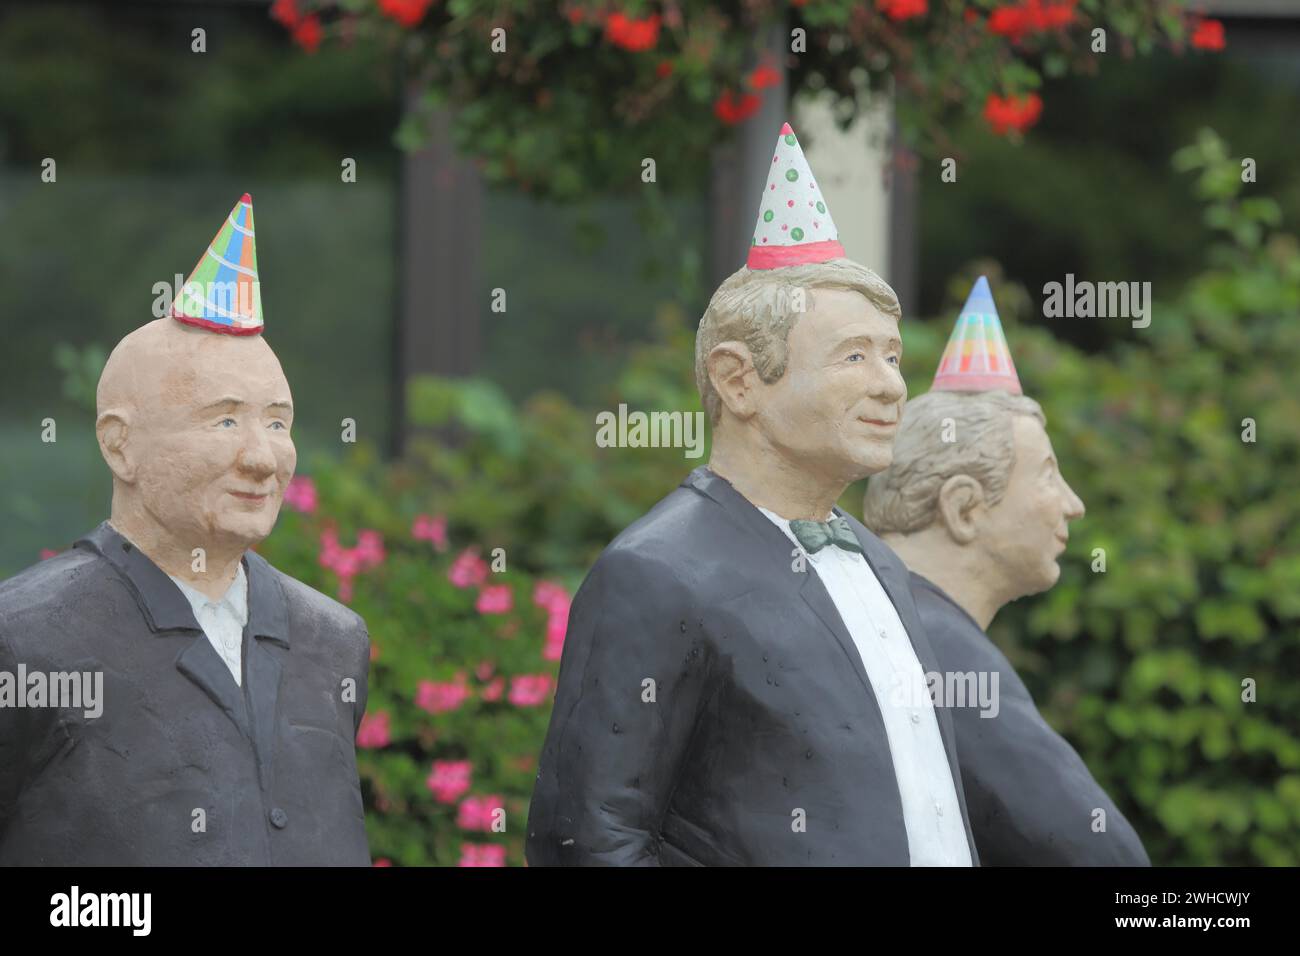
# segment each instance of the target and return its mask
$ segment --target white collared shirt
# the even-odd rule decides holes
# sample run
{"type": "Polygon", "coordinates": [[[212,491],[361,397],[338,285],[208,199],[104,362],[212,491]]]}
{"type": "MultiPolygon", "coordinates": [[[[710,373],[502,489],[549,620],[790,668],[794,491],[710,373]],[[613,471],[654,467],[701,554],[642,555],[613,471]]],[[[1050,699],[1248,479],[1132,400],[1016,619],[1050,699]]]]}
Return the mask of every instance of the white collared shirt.
{"type": "Polygon", "coordinates": [[[901,799],[911,866],[972,866],[970,850],[951,771],[922,668],[894,605],[863,555],[829,544],[812,555],[803,550],[785,519],[767,509],[759,508],[802,552],[828,592],[859,653],[882,716],[901,799]]]}
{"type": "Polygon", "coordinates": [[[247,592],[247,578],[241,561],[238,566],[236,576],[230,587],[220,600],[215,601],[177,577],[168,575],[191,605],[196,619],[214,649],[229,669],[237,685],[242,686],[242,649],[243,631],[248,619],[247,592]]]}

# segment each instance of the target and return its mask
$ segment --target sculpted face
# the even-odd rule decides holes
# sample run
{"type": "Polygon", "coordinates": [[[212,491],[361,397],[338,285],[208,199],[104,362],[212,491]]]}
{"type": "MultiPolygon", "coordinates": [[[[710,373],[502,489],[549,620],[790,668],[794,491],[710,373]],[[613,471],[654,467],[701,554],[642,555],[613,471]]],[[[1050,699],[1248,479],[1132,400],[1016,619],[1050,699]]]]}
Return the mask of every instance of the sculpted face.
{"type": "Polygon", "coordinates": [[[285,489],[296,467],[296,451],[290,435],[293,413],[290,389],[274,353],[260,336],[239,337],[186,329],[167,318],[144,328],[141,340],[128,345],[110,380],[101,384],[101,444],[118,480],[114,495],[124,494],[123,506],[175,541],[205,547],[248,548],[265,538],[274,526],[285,489]],[[120,410],[121,421],[104,414],[106,403],[120,410]]]}
{"type": "Polygon", "coordinates": [[[1060,473],[1049,437],[1037,419],[1023,415],[1014,415],[1015,460],[1005,495],[989,512],[979,532],[979,540],[989,559],[1002,569],[1003,576],[1023,586],[1023,594],[1039,593],[1053,587],[1061,573],[1056,559],[1064,551],[1068,537],[1068,523],[1085,515],[1084,505],[1060,473]]]}
{"type": "Polygon", "coordinates": [[[798,462],[800,470],[847,483],[886,469],[892,460],[892,445],[907,391],[899,368],[902,354],[897,321],[883,314],[859,292],[818,288],[810,297],[810,309],[796,321],[788,336],[786,373],[774,384],[759,386],[757,424],[769,443],[786,457],[798,462]]]}

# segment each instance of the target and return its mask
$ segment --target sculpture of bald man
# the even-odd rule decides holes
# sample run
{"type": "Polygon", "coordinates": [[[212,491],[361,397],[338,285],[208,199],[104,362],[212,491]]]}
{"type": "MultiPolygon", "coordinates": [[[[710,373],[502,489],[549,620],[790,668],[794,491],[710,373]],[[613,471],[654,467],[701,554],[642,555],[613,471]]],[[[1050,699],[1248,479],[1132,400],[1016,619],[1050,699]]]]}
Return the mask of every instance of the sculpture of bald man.
{"type": "Polygon", "coordinates": [[[871,478],[864,505],[864,522],[895,550],[909,568],[916,606],[939,664],[933,692],[944,689],[943,709],[951,712],[971,825],[981,860],[987,865],[1150,865],[1139,837],[1072,747],[1044,721],[1016,670],[984,632],[998,611],[1007,602],[1052,588],[1061,573],[1056,560],[1066,547],[1069,522],[1082,518],[1085,508],[1059,471],[1039,403],[1023,395],[986,281],[981,277],[959,319],[930,392],[907,402],[889,467],[871,478]]]}
{"type": "Polygon", "coordinates": [[[370,639],[357,614],[270,566],[250,549],[271,532],[295,464],[292,395],[276,356],[262,337],[250,200],[244,196],[196,269],[172,315],[132,331],[113,349],[98,385],[96,433],[113,481],[111,517],[68,550],[0,584],[0,865],[370,865],[353,740],[365,707],[370,639]],[[205,277],[245,294],[242,309],[204,300],[200,279],[205,277]],[[4,674],[26,677],[8,685],[21,700],[4,697],[4,674]],[[75,686],[82,700],[65,699],[75,686]]]}

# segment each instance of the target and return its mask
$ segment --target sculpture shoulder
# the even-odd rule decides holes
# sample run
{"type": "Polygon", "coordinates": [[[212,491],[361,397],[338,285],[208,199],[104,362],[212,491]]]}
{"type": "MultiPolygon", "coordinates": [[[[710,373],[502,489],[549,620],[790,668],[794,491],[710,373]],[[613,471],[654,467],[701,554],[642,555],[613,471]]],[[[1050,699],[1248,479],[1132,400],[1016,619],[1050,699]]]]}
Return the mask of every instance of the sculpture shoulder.
{"type": "Polygon", "coordinates": [[[918,612],[938,661],[944,669],[953,671],[998,672],[1003,682],[1002,691],[1012,697],[1030,700],[1030,695],[1020,676],[1004,653],[974,621],[931,583],[911,572],[911,588],[918,612]]]}
{"type": "Polygon", "coordinates": [[[625,529],[606,547],[591,569],[587,581],[600,580],[619,584],[636,581],[652,590],[670,589],[690,591],[704,580],[700,570],[734,552],[735,530],[724,510],[711,500],[688,487],[679,487],[659,502],[647,513],[625,529]]]}
{"type": "Polygon", "coordinates": [[[31,566],[0,583],[0,644],[14,651],[23,640],[41,639],[47,630],[61,621],[70,623],[96,615],[107,590],[123,584],[108,562],[91,550],[73,548],[31,566]]]}
{"type": "Polygon", "coordinates": [[[328,641],[359,642],[368,644],[367,628],[363,618],[347,606],[268,564],[267,568],[274,574],[283,592],[296,639],[301,632],[306,636],[328,641]]]}

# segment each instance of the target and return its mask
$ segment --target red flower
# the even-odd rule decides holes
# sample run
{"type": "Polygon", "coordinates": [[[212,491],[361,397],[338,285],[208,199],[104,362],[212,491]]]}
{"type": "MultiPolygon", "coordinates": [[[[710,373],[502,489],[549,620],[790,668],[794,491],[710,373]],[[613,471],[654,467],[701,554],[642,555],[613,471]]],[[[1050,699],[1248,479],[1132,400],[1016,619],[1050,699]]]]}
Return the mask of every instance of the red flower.
{"type": "Polygon", "coordinates": [[[300,14],[297,8],[296,0],[275,0],[270,11],[270,16],[288,29],[292,29],[297,26],[300,20],[300,14]]]}
{"type": "Polygon", "coordinates": [[[402,26],[407,28],[414,27],[424,16],[433,0],[378,0],[379,9],[402,26]]]}
{"type": "Polygon", "coordinates": [[[619,11],[607,16],[605,23],[605,38],[614,45],[629,51],[638,52],[650,49],[656,46],[662,18],[657,14],[641,19],[630,18],[619,11]]]}
{"type": "Polygon", "coordinates": [[[781,72],[769,65],[762,65],[755,68],[746,79],[750,88],[756,91],[779,85],[782,78],[781,72]]]}
{"type": "Polygon", "coordinates": [[[927,13],[928,0],[877,0],[878,9],[890,19],[896,21],[900,21],[923,16],[927,13]]]}
{"type": "Polygon", "coordinates": [[[1043,4],[1041,0],[1025,0],[1020,4],[995,8],[988,18],[988,28],[992,33],[1005,36],[1017,43],[1025,33],[1040,32],[1067,25],[1074,21],[1076,0],[1062,0],[1058,2],[1043,4]]]}
{"type": "Polygon", "coordinates": [[[666,78],[672,75],[674,68],[673,62],[669,60],[665,60],[658,63],[656,67],[656,75],[660,78],[666,78]]]}
{"type": "Polygon", "coordinates": [[[1001,97],[990,93],[985,105],[984,116],[996,134],[1002,135],[1011,130],[1022,131],[1035,124],[1041,115],[1042,101],[1040,95],[1032,93],[1022,97],[1001,97]]]}
{"type": "Polygon", "coordinates": [[[319,17],[312,15],[303,19],[294,26],[292,33],[293,40],[308,53],[314,53],[319,46],[322,38],[322,29],[319,17]]]}
{"type": "Polygon", "coordinates": [[[1222,50],[1225,46],[1224,26],[1221,21],[1211,19],[1201,18],[1195,22],[1190,42],[1194,48],[1206,50],[1222,50]]]}
{"type": "Polygon", "coordinates": [[[728,125],[736,125],[753,115],[760,106],[761,100],[759,94],[747,93],[737,96],[730,90],[724,90],[714,104],[714,112],[718,119],[728,125]]]}

